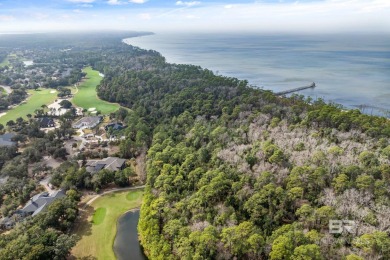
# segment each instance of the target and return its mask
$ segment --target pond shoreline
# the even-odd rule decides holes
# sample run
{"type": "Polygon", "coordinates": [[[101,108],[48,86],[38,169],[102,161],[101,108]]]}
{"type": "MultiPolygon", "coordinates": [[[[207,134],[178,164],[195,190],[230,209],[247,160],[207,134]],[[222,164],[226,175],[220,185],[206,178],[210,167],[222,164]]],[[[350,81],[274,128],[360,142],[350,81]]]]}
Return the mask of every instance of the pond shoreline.
{"type": "MultiPolygon", "coordinates": [[[[79,223],[72,232],[81,238],[72,250],[72,256],[77,259],[85,257],[94,257],[100,259],[115,259],[117,254],[113,249],[116,237],[121,235],[121,231],[125,229],[118,224],[118,220],[123,216],[124,212],[129,212],[130,209],[137,209],[141,206],[143,193],[142,186],[110,190],[88,199],[84,204],[80,205],[81,218],[79,223]]],[[[137,250],[139,244],[137,231],[138,217],[137,217],[133,226],[131,235],[134,242],[130,243],[135,245],[137,250]]],[[[126,240],[120,240],[125,242],[125,247],[131,244],[126,240]]]]}
{"type": "Polygon", "coordinates": [[[116,224],[117,230],[112,247],[116,258],[120,260],[123,259],[129,259],[129,257],[133,260],[143,260],[147,259],[139,242],[139,239],[137,227],[140,213],[140,207],[134,208],[127,211],[119,217],[116,224]]]}

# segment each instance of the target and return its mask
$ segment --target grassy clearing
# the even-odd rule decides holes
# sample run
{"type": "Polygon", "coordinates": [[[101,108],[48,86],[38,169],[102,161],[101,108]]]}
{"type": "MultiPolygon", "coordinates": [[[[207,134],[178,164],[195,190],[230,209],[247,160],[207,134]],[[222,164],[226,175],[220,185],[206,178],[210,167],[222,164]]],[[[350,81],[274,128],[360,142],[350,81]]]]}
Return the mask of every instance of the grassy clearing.
{"type": "Polygon", "coordinates": [[[94,70],[90,67],[88,67],[83,70],[87,75],[85,80],[78,87],[78,91],[75,95],[72,101],[75,105],[86,109],[95,108],[103,114],[108,114],[114,112],[119,109],[119,105],[114,103],[110,103],[102,100],[97,97],[96,88],[100,82],[102,78],[98,71],[94,70]]]}
{"type": "Polygon", "coordinates": [[[23,103],[10,110],[6,111],[6,115],[0,117],[0,123],[4,125],[9,121],[17,119],[19,116],[26,119],[27,114],[31,114],[33,115],[35,110],[39,108],[43,105],[47,105],[53,102],[57,97],[56,93],[50,93],[51,89],[40,89],[36,90],[29,90],[28,92],[30,95],[25,103],[23,103]]]}
{"type": "Polygon", "coordinates": [[[134,190],[130,191],[123,191],[105,195],[95,200],[90,206],[85,209],[81,210],[81,222],[75,227],[75,232],[81,239],[73,249],[71,254],[78,259],[80,258],[87,257],[101,259],[116,259],[113,250],[113,245],[117,229],[116,225],[118,218],[126,212],[131,209],[140,207],[142,200],[143,190],[134,190]]]}

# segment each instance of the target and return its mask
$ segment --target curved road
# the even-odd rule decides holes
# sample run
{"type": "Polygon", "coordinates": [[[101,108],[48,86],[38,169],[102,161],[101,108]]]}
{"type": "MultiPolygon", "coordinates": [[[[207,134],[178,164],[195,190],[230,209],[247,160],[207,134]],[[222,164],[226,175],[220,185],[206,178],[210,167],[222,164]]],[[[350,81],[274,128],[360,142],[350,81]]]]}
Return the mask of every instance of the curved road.
{"type": "Polygon", "coordinates": [[[104,192],[100,194],[98,194],[89,200],[84,206],[84,208],[88,205],[89,205],[98,198],[104,195],[115,192],[121,191],[132,190],[141,189],[145,187],[145,185],[140,185],[142,186],[137,186],[121,188],[117,188],[107,191],[104,192]]]}

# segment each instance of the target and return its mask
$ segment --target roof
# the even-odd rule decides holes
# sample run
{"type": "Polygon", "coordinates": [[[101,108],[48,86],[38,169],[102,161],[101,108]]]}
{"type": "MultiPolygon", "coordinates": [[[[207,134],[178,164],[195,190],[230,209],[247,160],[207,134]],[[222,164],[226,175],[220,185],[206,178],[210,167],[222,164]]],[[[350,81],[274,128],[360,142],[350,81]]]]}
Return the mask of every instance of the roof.
{"type": "Polygon", "coordinates": [[[107,158],[100,160],[91,160],[87,161],[86,165],[86,169],[87,171],[92,173],[100,171],[102,169],[106,169],[112,171],[117,171],[121,169],[124,165],[126,161],[126,159],[122,159],[117,157],[107,157],[107,158]]]}
{"type": "Polygon", "coordinates": [[[75,128],[88,127],[93,127],[100,123],[101,119],[101,117],[99,116],[92,116],[88,117],[84,117],[82,118],[72,125],[74,129],[75,128]]]}
{"type": "Polygon", "coordinates": [[[7,134],[0,135],[0,147],[3,146],[12,146],[16,144],[16,142],[12,141],[12,138],[17,135],[13,133],[5,133],[7,134]]]}
{"type": "Polygon", "coordinates": [[[23,212],[32,214],[34,216],[38,214],[54,201],[65,196],[65,194],[61,189],[50,194],[47,192],[43,192],[32,197],[30,200],[21,211],[23,212]]]}
{"type": "Polygon", "coordinates": [[[105,126],[105,128],[107,131],[110,127],[111,128],[114,130],[121,130],[125,128],[122,123],[120,123],[114,122],[116,123],[111,123],[105,126]]]}
{"type": "Polygon", "coordinates": [[[38,121],[40,125],[40,127],[50,127],[55,124],[53,119],[49,117],[41,117],[43,118],[39,118],[38,121]]]}

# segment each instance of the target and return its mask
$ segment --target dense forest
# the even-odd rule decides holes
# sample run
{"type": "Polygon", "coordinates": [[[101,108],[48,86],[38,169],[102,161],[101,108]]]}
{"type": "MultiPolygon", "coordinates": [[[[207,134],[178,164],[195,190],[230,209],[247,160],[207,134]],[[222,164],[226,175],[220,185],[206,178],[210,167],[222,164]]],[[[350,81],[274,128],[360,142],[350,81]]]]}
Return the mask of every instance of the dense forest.
{"type": "Polygon", "coordinates": [[[390,138],[390,122],[384,118],[365,115],[356,110],[343,110],[341,106],[295,95],[288,98],[275,96],[272,92],[251,88],[246,81],[216,75],[206,69],[189,65],[168,64],[161,55],[153,51],[146,52],[128,46],[129,52],[123,54],[120,63],[113,67],[95,65],[107,75],[98,88],[98,95],[105,100],[119,103],[133,110],[126,116],[131,129],[122,145],[130,156],[136,156],[147,149],[147,186],[141,213],[139,228],[141,242],[150,259],[388,259],[390,255],[389,218],[390,138]],[[355,220],[355,229],[340,234],[329,234],[329,220],[355,220]]]}
{"type": "MultiPolygon", "coordinates": [[[[139,33],[102,33],[94,35],[18,35],[0,37],[1,57],[5,57],[15,48],[32,58],[40,56],[34,68],[43,73],[43,64],[53,63],[58,70],[70,68],[69,75],[56,81],[44,80],[45,86],[55,88],[76,82],[82,77],[81,68],[90,66],[106,75],[97,90],[100,98],[112,102],[117,102],[128,109],[121,109],[109,116],[127,125],[123,131],[126,137],[120,144],[118,155],[146,165],[146,187],[139,225],[139,235],[146,254],[152,259],[390,259],[390,204],[389,200],[390,162],[390,122],[387,118],[364,115],[358,110],[345,110],[339,105],[300,96],[278,97],[270,91],[253,88],[244,80],[215,75],[212,71],[191,65],[169,64],[161,54],[120,43],[122,39],[139,33]],[[329,233],[330,220],[354,221],[355,225],[339,234],[329,233]]],[[[51,205],[47,213],[26,221],[7,234],[0,235],[0,259],[65,259],[77,238],[68,234],[77,216],[77,203],[80,189],[99,190],[109,183],[124,187],[134,172],[130,169],[113,174],[103,171],[91,177],[75,160],[85,160],[85,154],[69,160],[53,171],[38,166],[44,156],[67,159],[63,141],[75,133],[69,128],[73,115],[68,115],[61,119],[61,126],[55,131],[44,133],[32,119],[24,120],[19,118],[0,127],[0,132],[13,131],[20,150],[9,148],[0,150],[0,175],[9,177],[0,187],[0,208],[2,216],[8,216],[18,207],[39,191],[37,177],[41,172],[50,171],[53,175],[52,184],[67,190],[67,197],[51,205]]],[[[11,77],[2,78],[10,83],[23,78],[6,68],[11,77]]],[[[4,105],[19,102],[6,95],[4,105]]],[[[26,91],[21,82],[14,90],[26,91]]],[[[66,92],[58,88],[60,94],[66,92]]]]}

